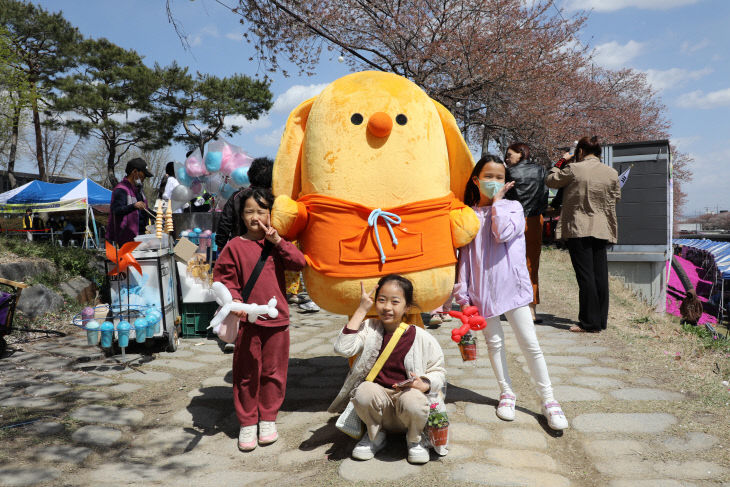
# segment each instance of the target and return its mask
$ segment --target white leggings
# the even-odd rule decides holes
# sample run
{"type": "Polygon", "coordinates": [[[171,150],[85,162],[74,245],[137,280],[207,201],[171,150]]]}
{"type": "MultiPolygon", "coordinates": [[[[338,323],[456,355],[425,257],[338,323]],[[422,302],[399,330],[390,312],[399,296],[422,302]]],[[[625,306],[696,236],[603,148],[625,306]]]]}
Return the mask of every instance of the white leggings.
{"type": "MultiPolygon", "coordinates": [[[[531,376],[537,387],[537,392],[542,398],[543,402],[553,401],[553,392],[545,360],[536,336],[535,329],[530,310],[527,305],[504,313],[512,328],[520,348],[526,359],[531,376]]],[[[499,316],[487,319],[487,325],[484,332],[491,364],[502,393],[513,393],[511,383],[507,369],[506,355],[504,347],[504,336],[499,316]]]]}

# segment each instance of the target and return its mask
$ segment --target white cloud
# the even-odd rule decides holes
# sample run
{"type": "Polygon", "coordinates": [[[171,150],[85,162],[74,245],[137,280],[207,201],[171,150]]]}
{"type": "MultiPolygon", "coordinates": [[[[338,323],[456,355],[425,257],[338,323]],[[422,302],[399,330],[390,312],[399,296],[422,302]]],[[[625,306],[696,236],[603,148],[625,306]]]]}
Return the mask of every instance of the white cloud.
{"type": "Polygon", "coordinates": [[[681,95],[677,100],[677,104],[684,108],[707,109],[711,109],[723,106],[730,106],[730,88],[726,88],[726,89],[714,91],[705,94],[702,90],[698,90],[681,95]]]}
{"type": "Polygon", "coordinates": [[[265,147],[278,147],[280,143],[282,135],[284,130],[284,125],[276,129],[264,134],[260,135],[254,137],[254,141],[258,144],[265,147]]]}
{"type": "Polygon", "coordinates": [[[686,54],[690,54],[698,51],[710,46],[711,42],[708,38],[705,38],[700,41],[695,43],[692,43],[688,41],[683,42],[680,49],[682,53],[686,54]]]}
{"type": "Polygon", "coordinates": [[[695,4],[701,0],[567,0],[565,7],[569,10],[593,10],[597,12],[611,12],[631,7],[639,9],[658,10],[667,10],[672,8],[695,4]]]}
{"type": "Polygon", "coordinates": [[[283,93],[276,97],[271,112],[276,113],[288,113],[302,102],[319,94],[328,84],[313,84],[311,85],[294,85],[289,88],[283,93]]]}
{"type": "Polygon", "coordinates": [[[189,37],[188,40],[189,45],[193,47],[200,45],[205,37],[209,37],[218,38],[220,35],[218,30],[216,26],[212,24],[209,24],[200,29],[197,33],[189,37]]]}
{"type": "Polygon", "coordinates": [[[237,32],[230,32],[226,34],[225,33],[225,37],[231,40],[238,41],[243,39],[243,37],[241,33],[237,32]]]}
{"type": "Polygon", "coordinates": [[[691,71],[681,68],[673,68],[665,70],[656,70],[650,69],[645,71],[647,76],[647,80],[655,90],[660,91],[683,86],[689,81],[696,81],[712,73],[713,69],[708,67],[698,70],[691,71]]]}
{"type": "Polygon", "coordinates": [[[595,62],[609,68],[618,68],[626,66],[627,63],[639,55],[643,51],[645,44],[630,39],[626,44],[622,45],[615,41],[613,41],[596,46],[593,53],[593,58],[595,62]]]}

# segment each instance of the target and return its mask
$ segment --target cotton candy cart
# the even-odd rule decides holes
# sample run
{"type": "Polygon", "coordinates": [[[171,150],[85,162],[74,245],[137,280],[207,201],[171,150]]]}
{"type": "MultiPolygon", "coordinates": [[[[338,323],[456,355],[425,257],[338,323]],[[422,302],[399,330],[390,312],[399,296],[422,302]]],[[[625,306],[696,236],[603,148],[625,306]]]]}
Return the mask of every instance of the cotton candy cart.
{"type": "Polygon", "coordinates": [[[131,266],[119,273],[110,275],[110,271],[116,266],[114,262],[106,261],[106,271],[110,281],[110,302],[108,319],[114,326],[114,340],[119,341],[118,324],[124,320],[132,325],[130,339],[135,338],[134,324],[136,320],[147,317],[149,310],[156,310],[160,316],[159,326],[155,326],[154,332],[147,333],[145,343],[150,344],[156,341],[163,341],[168,352],[176,351],[180,336],[179,321],[179,309],[176,272],[173,252],[171,247],[163,242],[163,246],[152,243],[142,250],[134,250],[131,254],[139,265],[142,272],[131,266]]]}

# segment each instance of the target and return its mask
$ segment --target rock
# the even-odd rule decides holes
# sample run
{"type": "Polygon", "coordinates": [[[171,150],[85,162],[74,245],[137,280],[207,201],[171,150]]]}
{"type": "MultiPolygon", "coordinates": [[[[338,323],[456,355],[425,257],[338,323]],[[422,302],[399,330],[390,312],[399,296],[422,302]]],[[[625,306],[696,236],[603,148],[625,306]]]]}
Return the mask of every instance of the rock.
{"type": "Polygon", "coordinates": [[[66,295],[80,304],[93,303],[96,296],[96,285],[89,280],[81,276],[77,276],[59,285],[59,289],[66,295]]]}
{"type": "Polygon", "coordinates": [[[57,434],[63,431],[66,427],[62,424],[57,422],[38,422],[31,425],[31,429],[37,434],[45,436],[57,434]]]}
{"type": "MultiPolygon", "coordinates": [[[[55,273],[56,269],[52,262],[41,258],[40,260],[15,262],[0,264],[0,277],[11,280],[21,282],[41,274],[48,273],[55,273]]],[[[23,294],[27,291],[24,289],[23,294]]]]}
{"type": "Polygon", "coordinates": [[[449,475],[449,479],[462,483],[473,483],[494,486],[514,487],[519,486],[529,487],[533,486],[550,487],[566,487],[570,485],[569,480],[562,476],[537,470],[512,468],[481,463],[462,463],[453,467],[449,475]]]}
{"type": "Polygon", "coordinates": [[[522,468],[535,468],[541,470],[556,470],[557,466],[554,460],[549,456],[543,453],[526,450],[511,450],[499,448],[489,448],[485,450],[484,454],[487,459],[507,467],[522,468]]]}
{"type": "Polygon", "coordinates": [[[348,458],[341,463],[338,472],[341,477],[351,482],[372,482],[381,481],[386,483],[409,476],[414,478],[418,476],[420,468],[419,466],[409,464],[404,460],[402,455],[398,456],[386,453],[379,452],[376,457],[366,462],[358,461],[348,458]]]}
{"type": "Polygon", "coordinates": [[[689,451],[698,451],[708,449],[714,445],[719,441],[717,437],[700,432],[688,432],[684,438],[674,437],[668,439],[662,442],[663,444],[668,450],[676,452],[689,451]]]}
{"type": "Polygon", "coordinates": [[[59,309],[63,306],[64,301],[61,296],[42,284],[37,284],[24,289],[16,307],[20,311],[29,317],[34,318],[42,316],[49,312],[55,311],[59,309]]]}
{"type": "Polygon", "coordinates": [[[616,399],[631,401],[679,401],[684,399],[683,395],[679,393],[659,389],[645,388],[626,388],[609,392],[616,399]]]}
{"type": "Polygon", "coordinates": [[[98,426],[84,426],[75,431],[71,437],[74,442],[104,447],[109,447],[118,442],[122,435],[121,431],[114,428],[98,426]]]}
{"type": "Polygon", "coordinates": [[[663,431],[670,426],[676,423],[676,418],[670,414],[662,413],[588,413],[576,417],[572,422],[573,428],[581,432],[590,433],[618,432],[625,433],[657,433],[663,431]]]}
{"type": "Polygon", "coordinates": [[[44,482],[49,482],[57,478],[60,474],[59,470],[38,467],[30,468],[22,468],[4,467],[0,469],[0,477],[3,487],[22,487],[29,486],[44,482]]]}
{"type": "Polygon", "coordinates": [[[138,410],[127,408],[119,408],[112,406],[88,405],[77,409],[71,413],[71,417],[80,421],[90,423],[104,423],[122,425],[133,425],[143,421],[144,413],[138,410]]]}

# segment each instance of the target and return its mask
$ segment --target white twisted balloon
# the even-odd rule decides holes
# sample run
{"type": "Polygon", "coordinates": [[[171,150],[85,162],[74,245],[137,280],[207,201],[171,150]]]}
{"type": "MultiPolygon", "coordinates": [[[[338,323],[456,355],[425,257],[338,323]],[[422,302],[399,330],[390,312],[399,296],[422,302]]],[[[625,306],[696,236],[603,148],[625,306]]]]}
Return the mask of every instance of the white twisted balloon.
{"type": "Polygon", "coordinates": [[[214,328],[220,324],[228,315],[232,311],[244,311],[247,315],[247,320],[252,323],[256,321],[260,315],[267,315],[272,318],[278,317],[278,310],[276,309],[277,301],[274,296],[264,305],[260,305],[253,303],[241,303],[233,302],[232,295],[222,282],[213,282],[212,287],[217,303],[222,307],[215,315],[207,328],[214,328]]]}

